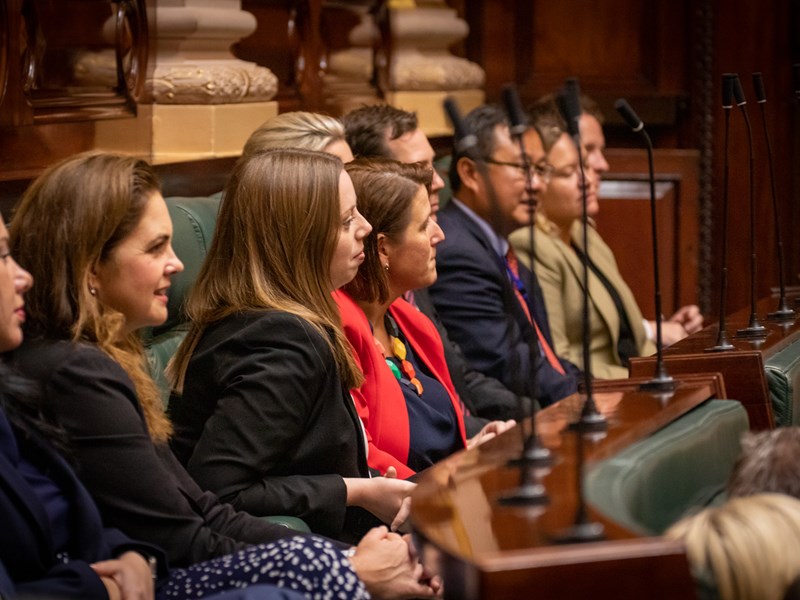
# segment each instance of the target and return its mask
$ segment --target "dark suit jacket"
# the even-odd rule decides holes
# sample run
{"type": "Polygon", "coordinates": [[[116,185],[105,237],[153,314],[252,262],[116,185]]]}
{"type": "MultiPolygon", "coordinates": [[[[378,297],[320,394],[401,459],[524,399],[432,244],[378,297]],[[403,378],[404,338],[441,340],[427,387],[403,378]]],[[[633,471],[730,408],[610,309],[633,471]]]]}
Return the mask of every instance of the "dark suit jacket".
{"type": "Polygon", "coordinates": [[[414,297],[417,308],[433,322],[441,338],[446,362],[456,391],[470,414],[465,416],[465,424],[467,428],[467,438],[476,434],[491,420],[520,419],[520,408],[525,416],[530,409],[529,398],[517,395],[496,379],[487,376],[470,366],[460,347],[451,340],[427,289],[414,290],[414,297]]]}
{"type": "MultiPolygon", "coordinates": [[[[533,341],[537,357],[537,398],[543,407],[576,391],[577,366],[562,360],[566,375],[560,375],[539,352],[536,335],[516,297],[513,285],[508,278],[504,264],[479,226],[458,206],[452,203],[439,213],[439,223],[447,237],[437,248],[437,263],[438,279],[429,289],[431,297],[451,337],[463,351],[472,367],[498,380],[518,394],[531,396],[529,372],[531,366],[529,344],[533,341]]],[[[552,344],[546,312],[537,279],[520,263],[520,278],[528,287],[528,307],[546,339],[552,344]]]]}
{"type": "Polygon", "coordinates": [[[164,555],[158,548],[133,541],[116,529],[104,528],[96,506],[69,466],[49,445],[35,437],[28,437],[10,425],[4,412],[0,410],[0,559],[7,572],[2,585],[7,588],[9,578],[13,583],[15,595],[20,598],[58,598],[107,599],[107,592],[100,579],[90,567],[91,563],[112,558],[130,550],[136,550],[160,558],[160,571],[166,574],[164,555]],[[36,493],[18,469],[19,456],[23,456],[56,483],[70,504],[73,528],[68,551],[71,561],[64,565],[55,555],[62,549],[54,548],[53,532],[45,509],[36,493]]]}
{"type": "Polygon", "coordinates": [[[313,531],[350,540],[375,522],[362,522],[363,512],[346,509],[346,489],[343,477],[368,477],[364,434],[352,399],[340,378],[328,344],[306,320],[281,311],[258,311],[230,316],[207,327],[193,354],[186,374],[183,397],[172,396],[169,407],[176,429],[172,447],[201,487],[215,491],[222,499],[254,515],[287,514],[302,517],[313,531]]]}
{"type": "Polygon", "coordinates": [[[74,344],[68,341],[28,340],[14,354],[18,369],[42,384],[56,418],[68,432],[81,479],[97,502],[105,522],[122,530],[129,536],[164,547],[173,566],[184,566],[234,552],[248,544],[267,542],[292,534],[291,530],[236,511],[229,505],[222,504],[211,492],[203,492],[180,465],[166,445],[155,446],[150,439],[132,383],[121,367],[104,352],[89,344],[74,344]]]}

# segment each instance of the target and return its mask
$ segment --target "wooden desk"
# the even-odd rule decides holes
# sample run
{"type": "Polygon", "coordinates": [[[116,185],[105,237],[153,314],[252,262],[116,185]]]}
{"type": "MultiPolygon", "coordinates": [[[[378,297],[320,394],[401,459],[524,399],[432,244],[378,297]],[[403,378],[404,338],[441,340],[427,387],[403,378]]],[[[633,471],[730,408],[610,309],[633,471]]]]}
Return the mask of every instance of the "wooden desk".
{"type": "MultiPolygon", "coordinates": [[[[732,398],[741,401],[748,413],[751,430],[774,429],[775,423],[764,368],[765,360],[800,339],[800,320],[783,324],[765,320],[766,313],[776,309],[776,299],[764,298],[758,303],[758,313],[768,331],[767,338],[754,339],[736,338],[736,330],[748,326],[750,308],[744,309],[728,317],[727,324],[727,335],[735,350],[725,352],[706,352],[707,348],[713,347],[716,343],[719,330],[718,324],[713,324],[667,348],[664,353],[665,364],[670,375],[681,375],[689,373],[722,372],[726,387],[732,398]]],[[[650,377],[655,371],[655,356],[631,358],[630,365],[630,377],[650,377]]]]}
{"type": "MultiPolygon", "coordinates": [[[[519,455],[522,444],[518,427],[476,448],[456,454],[425,471],[413,496],[412,523],[423,548],[424,558],[445,580],[446,597],[462,600],[519,598],[533,596],[544,598],[693,598],[694,591],[681,545],[661,538],[641,538],[588,507],[591,518],[603,524],[607,540],[588,544],[558,545],[555,538],[573,523],[577,507],[576,464],[577,435],[566,427],[579,413],[584,400],[575,395],[542,411],[536,421],[543,444],[552,450],[555,460],[552,468],[541,479],[547,490],[549,505],[536,508],[515,508],[498,505],[498,498],[519,485],[519,469],[507,467],[508,460],[519,455]]],[[[710,398],[726,396],[720,375],[688,376],[670,399],[633,391],[640,380],[600,382],[594,398],[609,424],[608,433],[600,439],[585,439],[587,464],[612,455],[649,435],[710,398]]]]}

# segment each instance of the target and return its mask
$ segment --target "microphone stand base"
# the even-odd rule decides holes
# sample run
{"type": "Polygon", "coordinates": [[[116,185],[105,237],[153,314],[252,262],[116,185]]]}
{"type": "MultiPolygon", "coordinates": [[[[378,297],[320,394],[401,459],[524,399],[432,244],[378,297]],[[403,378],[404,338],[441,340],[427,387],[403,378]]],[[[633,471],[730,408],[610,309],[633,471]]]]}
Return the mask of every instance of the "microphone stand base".
{"type": "Polygon", "coordinates": [[[671,392],[675,390],[677,383],[671,376],[663,376],[659,377],[656,377],[641,384],[638,386],[639,391],[652,392],[671,392]]]}
{"type": "Polygon", "coordinates": [[[554,538],[555,542],[561,544],[583,543],[601,541],[605,539],[604,528],[602,524],[594,522],[582,522],[576,523],[554,538]]]}
{"type": "Polygon", "coordinates": [[[736,349],[734,345],[729,342],[726,336],[721,336],[717,341],[716,345],[705,349],[704,352],[721,352],[732,351],[736,349]]]}
{"type": "Polygon", "coordinates": [[[514,489],[509,493],[498,498],[498,502],[501,506],[516,507],[534,507],[549,505],[549,498],[546,493],[545,487],[540,483],[525,483],[514,489]]]}
{"type": "Polygon", "coordinates": [[[781,322],[792,321],[796,319],[797,313],[792,309],[788,308],[783,301],[776,311],[768,313],[767,318],[768,320],[781,322]]]}
{"type": "Polygon", "coordinates": [[[582,433],[594,433],[607,431],[608,427],[608,424],[604,416],[598,412],[589,412],[588,414],[582,415],[579,420],[574,422],[569,425],[569,429],[575,431],[582,433]]]}
{"type": "Polygon", "coordinates": [[[737,338],[745,338],[749,339],[766,337],[768,335],[768,331],[763,325],[758,324],[752,325],[742,329],[737,330],[736,335],[737,338]]]}
{"type": "Polygon", "coordinates": [[[549,449],[541,445],[538,440],[532,444],[528,448],[524,450],[522,456],[508,461],[507,466],[514,468],[524,468],[528,467],[536,469],[545,469],[551,467],[553,463],[553,458],[549,449]]]}

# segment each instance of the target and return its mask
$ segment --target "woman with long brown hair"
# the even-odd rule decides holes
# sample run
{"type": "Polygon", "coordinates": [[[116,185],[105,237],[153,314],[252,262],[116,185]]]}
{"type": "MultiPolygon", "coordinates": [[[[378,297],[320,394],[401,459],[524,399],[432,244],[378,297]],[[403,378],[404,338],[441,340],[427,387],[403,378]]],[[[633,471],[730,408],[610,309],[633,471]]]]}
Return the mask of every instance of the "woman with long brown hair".
{"type": "MultiPolygon", "coordinates": [[[[11,248],[29,267],[40,284],[29,294],[25,343],[14,354],[15,365],[44,388],[45,408],[66,431],[81,479],[99,506],[104,521],[135,538],[163,547],[176,570],[163,594],[182,596],[187,589],[198,598],[211,592],[263,581],[302,588],[303,593],[336,592],[340,583],[363,595],[363,588],[352,569],[360,569],[368,580],[376,571],[368,564],[361,570],[358,557],[347,560],[336,545],[319,537],[293,537],[291,530],[270,525],[219,502],[214,495],[200,490],[172,455],[167,444],[171,429],[154,383],[149,377],[137,329],[162,323],[167,318],[166,299],[172,275],[183,268],[171,248],[172,224],[152,169],[139,159],[102,153],[89,153],[70,158],[50,168],[30,187],[19,204],[12,227],[11,248]],[[255,566],[268,567],[253,578],[255,566]]],[[[408,555],[404,542],[378,530],[358,548],[363,557],[408,555]]],[[[402,578],[413,566],[396,572],[402,578]]]]}
{"type": "Polygon", "coordinates": [[[238,164],[227,186],[213,241],[186,307],[193,325],[174,358],[173,373],[177,393],[169,403],[176,430],[173,447],[198,482],[241,509],[256,515],[279,513],[302,517],[314,531],[345,539],[358,535],[376,519],[399,526],[407,514],[412,483],[384,477],[369,478],[363,430],[348,390],[359,385],[362,378],[350,351],[331,292],[353,279],[363,259],[363,240],[371,228],[357,210],[354,188],[339,159],[324,152],[284,149],[252,153],[238,164]]]}

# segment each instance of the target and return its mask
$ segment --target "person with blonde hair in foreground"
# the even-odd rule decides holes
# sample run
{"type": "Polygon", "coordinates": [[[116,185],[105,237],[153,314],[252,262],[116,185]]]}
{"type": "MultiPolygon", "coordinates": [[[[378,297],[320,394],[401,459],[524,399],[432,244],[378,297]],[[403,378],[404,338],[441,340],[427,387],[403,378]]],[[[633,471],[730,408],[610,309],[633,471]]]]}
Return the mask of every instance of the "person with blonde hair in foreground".
{"type": "Polygon", "coordinates": [[[668,538],[684,541],[691,571],[698,584],[699,598],[719,598],[723,600],[781,600],[792,583],[800,574],[800,500],[780,494],[759,494],[730,500],[722,506],[709,508],[679,521],[664,534],[668,538]]]}

